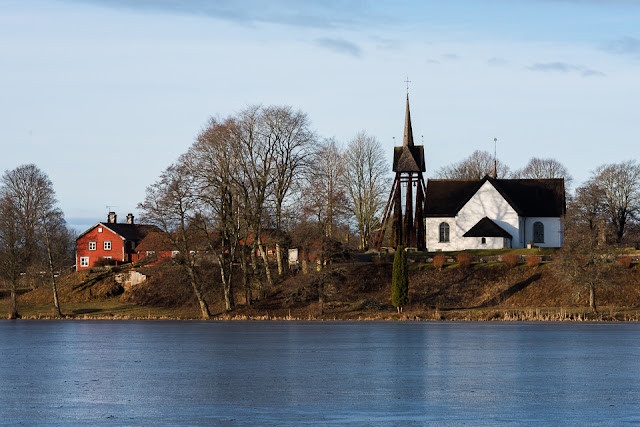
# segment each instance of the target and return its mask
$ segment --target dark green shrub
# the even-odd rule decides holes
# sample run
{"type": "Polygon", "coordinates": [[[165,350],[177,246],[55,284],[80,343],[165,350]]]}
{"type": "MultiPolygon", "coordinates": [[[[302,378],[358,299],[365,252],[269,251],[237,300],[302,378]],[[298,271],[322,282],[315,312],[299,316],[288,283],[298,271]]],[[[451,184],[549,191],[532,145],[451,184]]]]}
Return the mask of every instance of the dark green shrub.
{"type": "Polygon", "coordinates": [[[392,304],[401,312],[403,307],[407,304],[408,298],[408,269],[406,252],[404,246],[401,245],[397,248],[394,259],[392,282],[392,304]]]}

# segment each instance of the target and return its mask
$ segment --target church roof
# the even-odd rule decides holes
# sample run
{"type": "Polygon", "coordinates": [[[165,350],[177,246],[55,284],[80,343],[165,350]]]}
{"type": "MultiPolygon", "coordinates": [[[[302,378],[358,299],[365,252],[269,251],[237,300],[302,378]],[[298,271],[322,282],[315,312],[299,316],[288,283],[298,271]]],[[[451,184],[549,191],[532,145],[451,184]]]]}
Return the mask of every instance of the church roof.
{"type": "Polygon", "coordinates": [[[424,215],[428,217],[454,217],[480,188],[485,182],[489,181],[517,213],[521,217],[559,217],[564,215],[566,207],[565,200],[564,179],[497,179],[486,176],[481,180],[428,180],[427,185],[424,215]]]}
{"type": "Polygon", "coordinates": [[[511,234],[509,233],[493,221],[487,217],[484,217],[463,235],[463,237],[495,237],[512,238],[511,234]]]}
{"type": "Polygon", "coordinates": [[[424,159],[424,150],[423,146],[415,146],[414,144],[409,105],[409,99],[407,94],[405,121],[403,144],[401,147],[394,147],[393,172],[424,172],[426,169],[424,159]]]}

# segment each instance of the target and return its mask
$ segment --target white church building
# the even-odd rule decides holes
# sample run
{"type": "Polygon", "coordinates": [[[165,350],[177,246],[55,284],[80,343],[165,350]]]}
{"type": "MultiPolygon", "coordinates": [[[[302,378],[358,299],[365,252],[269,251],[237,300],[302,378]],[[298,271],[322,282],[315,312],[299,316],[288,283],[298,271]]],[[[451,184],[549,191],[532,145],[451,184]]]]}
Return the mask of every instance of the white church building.
{"type": "Polygon", "coordinates": [[[561,247],[564,241],[563,218],[566,208],[564,179],[497,179],[486,176],[480,180],[427,180],[424,214],[427,251],[453,251],[471,249],[525,248],[530,244],[539,247],[561,247]]]}

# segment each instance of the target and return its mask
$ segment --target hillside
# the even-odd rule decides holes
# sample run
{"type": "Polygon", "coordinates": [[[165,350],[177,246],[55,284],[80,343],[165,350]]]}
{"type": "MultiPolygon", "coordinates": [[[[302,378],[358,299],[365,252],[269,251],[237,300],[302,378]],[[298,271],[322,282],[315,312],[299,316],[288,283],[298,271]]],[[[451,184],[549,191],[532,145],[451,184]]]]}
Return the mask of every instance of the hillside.
{"type": "MultiPolygon", "coordinates": [[[[379,261],[335,264],[320,272],[290,274],[267,292],[268,297],[245,306],[239,274],[235,278],[236,309],[225,314],[219,276],[214,266],[209,266],[203,273],[203,277],[210,277],[211,281],[205,284],[205,297],[213,314],[219,318],[362,319],[491,320],[496,319],[564,320],[571,319],[636,320],[640,311],[640,268],[636,265],[629,269],[615,267],[609,285],[598,289],[597,297],[600,314],[596,317],[588,316],[586,291],[578,287],[563,285],[548,262],[532,268],[523,263],[511,269],[499,263],[474,264],[470,269],[451,265],[439,270],[424,262],[411,262],[410,267],[410,288],[409,303],[400,317],[391,303],[391,263],[379,261]],[[319,302],[319,289],[324,289],[324,303],[322,309],[319,302]]],[[[59,295],[63,313],[71,317],[124,318],[199,318],[199,309],[187,281],[176,265],[137,268],[148,279],[127,289],[116,280],[113,272],[77,272],[59,279],[59,295]]],[[[25,290],[18,296],[18,310],[25,317],[51,317],[51,291],[47,285],[33,290],[25,290]]],[[[8,312],[8,295],[4,292],[0,304],[8,312]]]]}

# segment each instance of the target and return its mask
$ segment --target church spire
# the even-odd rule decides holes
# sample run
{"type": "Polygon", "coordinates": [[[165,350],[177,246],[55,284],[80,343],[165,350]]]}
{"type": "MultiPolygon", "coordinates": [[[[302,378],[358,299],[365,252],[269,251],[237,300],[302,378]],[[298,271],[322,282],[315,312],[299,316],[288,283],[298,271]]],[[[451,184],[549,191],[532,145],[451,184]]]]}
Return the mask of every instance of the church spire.
{"type": "Polygon", "coordinates": [[[406,112],[405,121],[404,135],[403,140],[403,146],[412,147],[414,146],[414,143],[411,123],[409,103],[409,96],[407,92],[406,112]]]}

